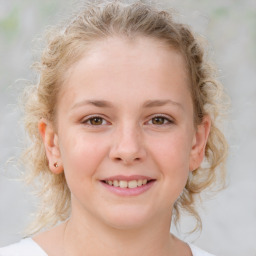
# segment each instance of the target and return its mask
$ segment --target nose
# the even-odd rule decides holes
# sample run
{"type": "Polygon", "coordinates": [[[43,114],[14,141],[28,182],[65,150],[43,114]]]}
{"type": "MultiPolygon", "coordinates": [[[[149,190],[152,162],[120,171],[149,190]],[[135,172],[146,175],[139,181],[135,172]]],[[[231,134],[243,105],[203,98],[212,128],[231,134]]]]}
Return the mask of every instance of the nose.
{"type": "Polygon", "coordinates": [[[146,157],[146,151],[144,145],[143,139],[143,135],[141,134],[140,129],[139,127],[131,127],[131,125],[127,125],[117,129],[112,139],[112,143],[110,151],[109,156],[113,161],[122,163],[126,165],[130,165],[139,162],[143,161],[146,157]]]}

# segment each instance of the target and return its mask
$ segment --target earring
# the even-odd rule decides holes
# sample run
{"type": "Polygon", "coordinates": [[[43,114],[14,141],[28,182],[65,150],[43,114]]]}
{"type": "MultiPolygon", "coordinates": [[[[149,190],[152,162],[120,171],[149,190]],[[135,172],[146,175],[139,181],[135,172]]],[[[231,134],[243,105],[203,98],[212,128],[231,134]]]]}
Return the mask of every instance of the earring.
{"type": "Polygon", "coordinates": [[[57,162],[56,162],[52,165],[56,168],[58,168],[59,167],[57,162]]]}

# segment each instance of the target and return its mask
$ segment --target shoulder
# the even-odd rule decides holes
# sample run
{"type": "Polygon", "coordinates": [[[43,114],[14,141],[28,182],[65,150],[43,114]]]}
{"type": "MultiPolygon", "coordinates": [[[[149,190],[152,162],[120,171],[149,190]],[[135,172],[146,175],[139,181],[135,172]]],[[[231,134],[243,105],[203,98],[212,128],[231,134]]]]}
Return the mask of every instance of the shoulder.
{"type": "Polygon", "coordinates": [[[192,252],[192,255],[195,256],[214,256],[214,255],[202,250],[202,249],[199,248],[194,245],[190,244],[189,245],[192,252]]]}
{"type": "Polygon", "coordinates": [[[47,254],[42,250],[38,244],[34,242],[31,238],[25,238],[27,239],[23,239],[19,242],[2,248],[0,248],[0,256],[47,256],[47,254]]]}

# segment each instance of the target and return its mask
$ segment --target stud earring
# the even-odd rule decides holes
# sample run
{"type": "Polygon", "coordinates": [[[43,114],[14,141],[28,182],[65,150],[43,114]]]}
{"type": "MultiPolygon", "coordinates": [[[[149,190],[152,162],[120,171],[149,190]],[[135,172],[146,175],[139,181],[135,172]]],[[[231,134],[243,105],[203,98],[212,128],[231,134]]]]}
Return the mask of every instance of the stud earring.
{"type": "Polygon", "coordinates": [[[56,162],[53,164],[55,168],[59,167],[57,162],[56,162]]]}

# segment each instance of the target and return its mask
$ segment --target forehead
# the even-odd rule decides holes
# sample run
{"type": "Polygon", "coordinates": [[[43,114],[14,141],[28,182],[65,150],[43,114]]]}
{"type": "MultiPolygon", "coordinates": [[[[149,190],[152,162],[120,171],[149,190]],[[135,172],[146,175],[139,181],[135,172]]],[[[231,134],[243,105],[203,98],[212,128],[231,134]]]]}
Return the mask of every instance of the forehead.
{"type": "Polygon", "coordinates": [[[110,97],[119,92],[123,94],[126,99],[129,94],[139,95],[139,87],[144,90],[144,98],[151,98],[153,94],[157,92],[161,89],[163,96],[172,86],[174,90],[181,85],[184,90],[189,91],[189,81],[183,56],[176,50],[167,45],[166,43],[159,40],[145,37],[138,37],[133,40],[117,37],[111,37],[103,40],[99,40],[91,43],[90,47],[86,50],[80,60],[73,65],[68,71],[67,79],[62,87],[61,97],[66,93],[72,94],[77,97],[83,97],[89,94],[99,96],[110,97]]]}
{"type": "Polygon", "coordinates": [[[124,37],[108,37],[104,39],[94,41],[87,45],[79,60],[72,65],[71,66],[66,73],[67,75],[65,80],[68,81],[74,75],[75,71],[79,71],[81,69],[86,72],[88,70],[103,71],[104,68],[112,67],[112,72],[108,75],[112,75],[120,69],[122,69],[122,73],[126,69],[125,73],[129,73],[131,67],[140,67],[136,70],[141,73],[146,70],[154,70],[161,69],[164,71],[172,69],[179,69],[179,73],[182,75],[182,79],[187,79],[189,82],[185,61],[181,53],[173,47],[161,40],[148,37],[141,36],[131,39],[124,37]]]}
{"type": "Polygon", "coordinates": [[[108,65],[114,65],[119,64],[123,61],[123,65],[128,64],[136,61],[137,65],[141,65],[141,69],[145,66],[149,67],[152,66],[152,67],[160,64],[163,65],[169,61],[173,61],[178,63],[182,63],[185,72],[186,67],[184,59],[179,51],[170,45],[165,42],[161,40],[143,36],[139,36],[131,39],[126,37],[117,37],[110,37],[100,40],[94,42],[89,45],[89,49],[85,53],[85,54],[81,59],[88,62],[92,64],[99,64],[108,63],[108,65]]]}

